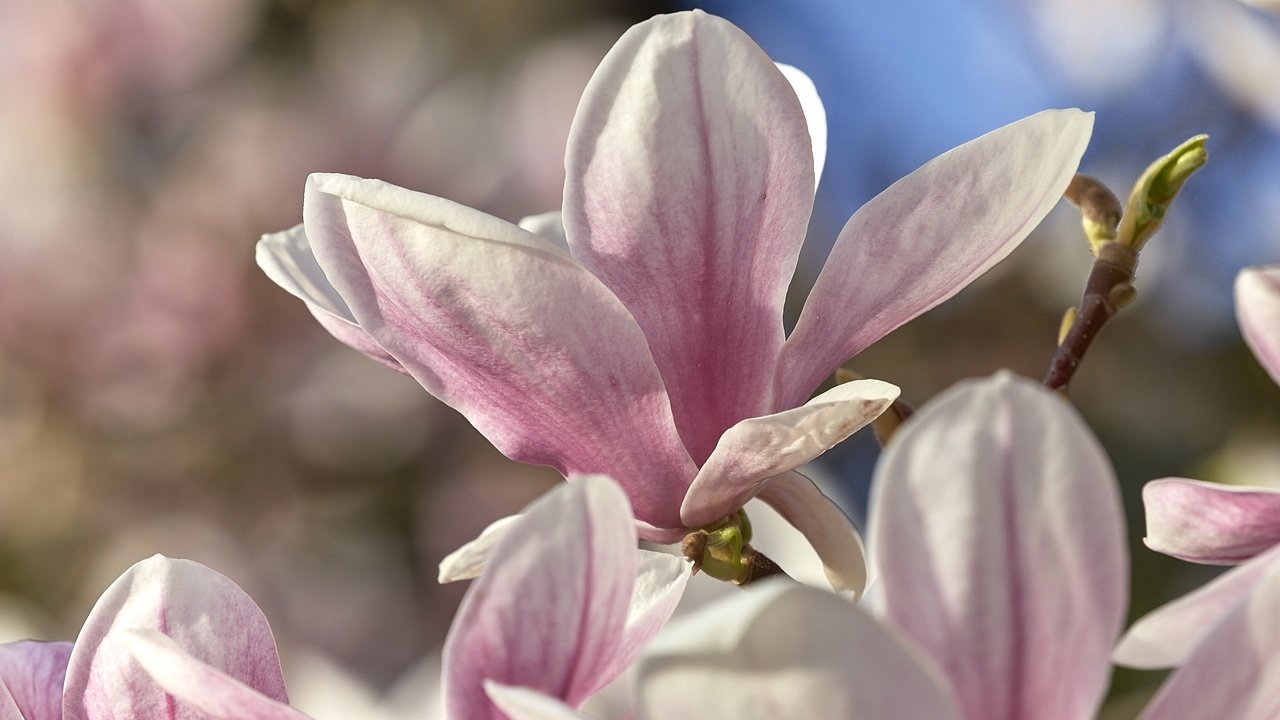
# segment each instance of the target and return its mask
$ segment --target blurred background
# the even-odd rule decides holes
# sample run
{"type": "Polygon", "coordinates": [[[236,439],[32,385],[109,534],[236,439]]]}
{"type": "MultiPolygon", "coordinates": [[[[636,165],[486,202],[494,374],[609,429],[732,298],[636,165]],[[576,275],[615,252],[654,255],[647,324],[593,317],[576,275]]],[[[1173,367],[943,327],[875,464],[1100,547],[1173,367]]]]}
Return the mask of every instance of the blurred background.
{"type": "MultiPolygon", "coordinates": [[[[436,586],[435,564],[492,520],[517,510],[558,479],[552,472],[508,462],[457,416],[411,382],[333,341],[298,303],[257,272],[252,253],[258,236],[299,222],[303,181],[314,170],[378,177],[512,219],[559,207],[565,140],[579,94],[599,60],[626,26],[653,14],[696,6],[680,3],[481,0],[0,0],[0,638],[72,638],[98,594],[130,564],[157,552],[200,560],[244,585],[273,621],[297,688],[348,688],[374,708],[388,688],[429,693],[431,661],[464,588],[436,586]]],[[[1077,376],[1071,396],[1108,449],[1124,485],[1134,543],[1135,616],[1202,583],[1212,573],[1143,550],[1139,489],[1149,479],[1171,475],[1255,484],[1280,481],[1280,394],[1238,339],[1230,291],[1242,266],[1280,261],[1280,19],[1231,0],[903,0],[899,2],[724,0],[695,5],[735,21],[775,58],[809,72],[827,105],[831,145],[811,230],[792,291],[792,319],[845,218],[888,184],[954,145],[1044,108],[1075,106],[1098,111],[1093,141],[1082,167],[1123,196],[1145,165],[1192,135],[1207,131],[1211,157],[1141,258],[1138,302],[1107,327],[1077,376]]],[[[1006,367],[1038,379],[1047,367],[1063,310],[1076,302],[1091,261],[1074,211],[1064,203],[1010,260],[957,297],[858,356],[858,372],[897,383],[917,406],[956,381],[1006,367]]],[[[828,455],[822,469],[859,519],[877,446],[864,432],[828,455]]],[[[1128,716],[1160,676],[1120,672],[1113,698],[1115,717],[1128,716]]]]}

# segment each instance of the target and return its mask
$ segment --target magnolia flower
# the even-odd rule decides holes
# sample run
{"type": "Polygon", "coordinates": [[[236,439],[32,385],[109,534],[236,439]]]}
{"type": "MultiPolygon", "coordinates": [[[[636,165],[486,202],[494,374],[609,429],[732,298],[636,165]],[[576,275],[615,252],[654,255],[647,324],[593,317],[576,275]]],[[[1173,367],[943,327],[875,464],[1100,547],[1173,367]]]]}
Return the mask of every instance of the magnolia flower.
{"type": "Polygon", "coordinates": [[[547,699],[578,707],[629,667],[636,656],[672,614],[690,575],[681,557],[636,549],[637,538],[627,498],[615,482],[604,476],[573,477],[570,484],[550,492],[515,520],[501,539],[482,574],[469,589],[454,620],[444,650],[445,716],[473,720],[505,718],[486,694],[486,685],[518,686],[547,699]]]}
{"type": "Polygon", "coordinates": [[[262,239],[257,259],[270,278],[305,301],[319,321],[340,340],[416,378],[429,392],[461,412],[508,457],[569,473],[607,472],[626,490],[645,539],[667,542],[731,514],[757,494],[803,531],[824,557],[836,587],[858,591],[866,580],[860,544],[852,528],[811,483],[792,472],[866,424],[893,402],[898,388],[876,381],[854,381],[805,401],[837,366],[895,328],[950,297],[1016,247],[1052,208],[1073,175],[1091,133],[1092,115],[1075,110],[1042,112],[950,151],[900,181],[860,209],[843,229],[790,337],[783,335],[782,304],[806,230],[825,141],[821,104],[807,77],[779,70],[747,36],[724,20],[696,11],[656,17],[629,29],[604,59],[585,91],[570,132],[562,228],[567,251],[548,238],[467,207],[376,181],[337,175],[313,175],[306,184],[303,225],[262,239]]]}
{"type": "Polygon", "coordinates": [[[306,718],[289,707],[276,647],[267,621],[253,601],[229,579],[195,562],[157,556],[134,565],[107,589],[90,613],[75,643],[18,642],[0,646],[0,720],[77,720],[207,718],[250,720],[257,718],[306,718]],[[196,709],[179,710],[169,693],[196,709]]]}
{"type": "MultiPolygon", "coordinates": [[[[925,407],[895,437],[878,467],[871,511],[871,550],[882,575],[883,606],[880,619],[834,595],[798,585],[775,582],[671,624],[640,661],[637,716],[643,719],[720,716],[747,720],[925,718],[945,720],[1088,719],[1099,710],[1111,676],[1108,655],[1125,616],[1128,570],[1123,513],[1114,474],[1096,441],[1066,402],[1031,383],[1002,373],[987,381],[965,383],[925,407]]],[[[1146,720],[1208,718],[1248,720],[1274,717],[1280,690],[1280,572],[1275,572],[1213,631],[1186,666],[1173,675],[1141,716],[1146,720]]],[[[496,687],[490,690],[513,720],[579,717],[522,690],[496,687]]]]}
{"type": "MultiPolygon", "coordinates": [[[[1153,611],[1135,624],[1116,651],[1116,662],[1136,667],[1157,668],[1181,664],[1217,618],[1236,606],[1255,584],[1280,563],[1280,490],[1273,487],[1246,487],[1167,477],[1147,484],[1143,491],[1147,531],[1145,542],[1152,549],[1181,559],[1207,564],[1242,565],[1192,593],[1153,611]]],[[[1240,273],[1235,286],[1238,322],[1247,345],[1274,380],[1280,384],[1280,266],[1248,268],[1240,273]]]]}

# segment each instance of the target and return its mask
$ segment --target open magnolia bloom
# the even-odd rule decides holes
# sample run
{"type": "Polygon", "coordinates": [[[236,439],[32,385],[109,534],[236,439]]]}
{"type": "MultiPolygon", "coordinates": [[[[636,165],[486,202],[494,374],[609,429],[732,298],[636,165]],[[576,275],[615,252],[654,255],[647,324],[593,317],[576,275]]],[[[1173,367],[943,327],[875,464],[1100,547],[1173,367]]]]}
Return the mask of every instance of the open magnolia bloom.
{"type": "Polygon", "coordinates": [[[265,617],[249,597],[229,579],[197,563],[157,556],[134,565],[112,584],[93,607],[75,643],[21,642],[0,646],[0,720],[153,720],[209,718],[231,720],[306,718],[289,707],[275,643],[265,617]]]}
{"type": "MultiPolygon", "coordinates": [[[[1135,624],[1116,651],[1115,660],[1121,664],[1148,669],[1180,665],[1216,619],[1241,602],[1241,598],[1275,566],[1280,566],[1280,488],[1227,485],[1177,478],[1168,478],[1147,483],[1143,492],[1147,531],[1145,542],[1152,549],[1182,559],[1207,564],[1242,565],[1197,590],[1146,615],[1135,624]]],[[[1244,339],[1267,372],[1280,384],[1280,266],[1250,268],[1241,272],[1236,281],[1237,316],[1244,339]]]]}
{"type": "Polygon", "coordinates": [[[468,591],[450,629],[444,652],[445,716],[470,720],[501,720],[505,717],[485,692],[486,682],[517,686],[548,700],[577,707],[622,673],[669,618],[682,594],[690,572],[681,557],[636,549],[637,538],[627,497],[611,479],[603,476],[573,476],[568,484],[545,495],[514,521],[497,544],[484,570],[468,591]]]}
{"type": "MultiPolygon", "coordinates": [[[[1074,411],[1061,399],[1033,383],[1002,373],[989,380],[962,384],[923,408],[896,435],[878,466],[871,511],[871,552],[879,570],[883,602],[879,618],[831,593],[773,581],[671,624],[639,662],[637,716],[643,720],[710,716],[766,720],[925,718],[932,720],[1088,720],[1099,710],[1111,676],[1108,656],[1125,617],[1128,565],[1122,507],[1114,475],[1099,446],[1074,411]]],[[[1280,694],[1280,573],[1273,573],[1198,646],[1190,662],[1171,677],[1142,715],[1145,720],[1221,718],[1256,720],[1274,717],[1280,694]]],[[[513,720],[567,719],[579,716],[517,687],[492,685],[489,691],[513,720]]]]}
{"type": "MultiPolygon", "coordinates": [[[[645,539],[667,542],[732,515],[757,494],[805,533],[823,557],[836,587],[858,591],[866,580],[860,543],[846,520],[833,529],[829,501],[795,470],[872,420],[894,400],[898,388],[878,381],[849,382],[805,402],[838,365],[903,323],[952,296],[1016,247],[1056,203],[1076,170],[1092,130],[1092,115],[1075,110],[1047,111],[992,132],[933,160],[860,208],[842,231],[790,337],[783,334],[782,305],[808,225],[816,179],[815,154],[825,153],[825,119],[812,84],[797,71],[782,72],[745,34],[724,20],[696,11],[657,17],[629,29],[608,54],[589,83],[575,117],[567,149],[562,250],[552,239],[455,203],[374,181],[336,175],[313,175],[306,185],[303,225],[262,239],[257,260],[272,280],[299,297],[336,338],[416,378],[428,391],[462,413],[508,457],[570,473],[607,472],[626,490],[645,539]]],[[[556,224],[541,218],[528,226],[557,235],[556,224]]]]}

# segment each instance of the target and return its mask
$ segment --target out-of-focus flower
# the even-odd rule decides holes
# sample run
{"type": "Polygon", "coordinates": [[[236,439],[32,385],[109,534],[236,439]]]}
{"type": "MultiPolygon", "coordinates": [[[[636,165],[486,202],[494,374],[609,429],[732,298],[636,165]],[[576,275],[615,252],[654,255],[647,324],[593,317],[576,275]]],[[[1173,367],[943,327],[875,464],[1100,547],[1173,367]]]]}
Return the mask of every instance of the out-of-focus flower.
{"type": "Polygon", "coordinates": [[[306,717],[289,708],[275,643],[265,617],[249,597],[230,580],[197,563],[155,556],[128,569],[99,599],[74,643],[18,642],[0,647],[0,713],[5,720],[42,720],[127,717],[142,720],[179,717],[252,718],[306,717]],[[200,709],[200,713],[177,711],[168,692],[200,709]],[[268,708],[271,714],[255,714],[257,708],[268,708]]]}
{"type": "MultiPolygon", "coordinates": [[[[640,661],[638,717],[701,717],[711,712],[739,718],[940,718],[1002,720],[1031,717],[1085,720],[1094,716],[1106,692],[1110,672],[1108,654],[1123,622],[1128,574],[1123,514],[1115,478],[1099,445],[1069,406],[1037,385],[1002,374],[990,380],[962,385],[927,406],[896,436],[879,466],[872,508],[872,550],[882,572],[882,618],[830,594],[802,586],[774,583],[672,624],[640,661]]],[[[1142,718],[1237,718],[1250,720],[1272,717],[1279,690],[1274,679],[1280,663],[1280,571],[1215,628],[1187,666],[1171,677],[1142,718]]],[[[509,693],[502,706],[514,720],[577,717],[565,708],[538,706],[528,693],[509,693]]]]}
{"type": "Polygon", "coordinates": [[[859,380],[804,401],[839,364],[900,325],[950,297],[1010,252],[1057,202],[1087,144],[1093,118],[1078,111],[1049,111],[1020,121],[942,155],[872,200],[849,220],[789,339],[783,335],[782,302],[806,231],[815,182],[814,140],[803,111],[822,108],[810,83],[797,72],[785,77],[753,42],[727,22],[697,11],[659,17],[631,28],[607,56],[588,85],[570,134],[563,225],[570,256],[542,237],[467,207],[374,181],[318,174],[307,183],[303,226],[263,238],[258,260],[270,277],[301,299],[336,337],[392,367],[400,368],[465,416],[510,458],[572,472],[608,472],[627,490],[646,539],[668,542],[732,514],[757,494],[800,528],[824,557],[835,586],[857,592],[866,581],[860,543],[846,520],[831,528],[830,502],[808,481],[791,472],[864,426],[896,397],[896,387],[859,380]]]}
{"type": "MultiPolygon", "coordinates": [[[[1223,565],[1241,565],[1199,589],[1140,618],[1117,649],[1116,662],[1137,667],[1154,668],[1179,665],[1216,619],[1231,609],[1280,562],[1280,489],[1229,485],[1178,478],[1167,478],[1148,483],[1142,491],[1146,515],[1146,545],[1159,552],[1193,562],[1223,565]]],[[[1261,365],[1280,384],[1280,266],[1248,268],[1236,278],[1237,316],[1244,339],[1261,365]]]]}
{"type": "Polygon", "coordinates": [[[511,523],[497,544],[484,571],[469,590],[455,618],[443,653],[446,716],[473,720],[505,718],[485,691],[491,685],[519,687],[577,707],[621,674],[668,619],[681,596],[690,573],[681,557],[636,549],[637,538],[626,496],[611,479],[601,476],[581,476],[547,494],[511,523]]]}

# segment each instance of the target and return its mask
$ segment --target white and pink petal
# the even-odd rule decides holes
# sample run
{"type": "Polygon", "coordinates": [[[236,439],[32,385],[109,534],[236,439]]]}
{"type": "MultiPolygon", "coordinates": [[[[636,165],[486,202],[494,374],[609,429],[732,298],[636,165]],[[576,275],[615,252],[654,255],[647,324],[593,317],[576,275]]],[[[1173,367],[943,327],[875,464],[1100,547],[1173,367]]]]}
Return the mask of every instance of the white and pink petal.
{"type": "Polygon", "coordinates": [[[1280,715],[1280,565],[1272,564],[1266,574],[1229,611],[1196,648],[1186,664],[1173,673],[1142,714],[1139,720],[1199,720],[1203,718],[1218,718],[1236,720],[1270,720],[1280,715]]]}
{"type": "Polygon", "coordinates": [[[1227,485],[1175,478],[1166,478],[1148,483],[1143,489],[1143,500],[1146,516],[1146,545],[1153,550],[1188,561],[1210,564],[1239,564],[1280,543],[1280,490],[1227,485]]]}
{"type": "Polygon", "coordinates": [[[856,600],[867,587],[868,571],[864,545],[857,529],[836,503],[826,496],[813,481],[797,472],[792,471],[770,479],[757,497],[775,510],[788,523],[800,532],[819,557],[828,581],[836,592],[852,594],[856,600]]]}
{"type": "Polygon", "coordinates": [[[1136,621],[1126,632],[1114,650],[1112,660],[1119,665],[1142,669],[1162,669],[1182,665],[1221,619],[1240,603],[1267,574],[1280,567],[1280,547],[1276,547],[1223,574],[1201,587],[1152,611],[1136,621]]]}
{"type": "Polygon", "coordinates": [[[614,46],[590,80],[574,120],[568,145],[564,222],[573,255],[601,279],[625,302],[642,328],[672,399],[677,428],[696,463],[708,458],[722,432],[739,420],[769,412],[773,368],[783,341],[782,305],[807,227],[814,194],[813,150],[809,127],[795,89],[759,47],[731,23],[699,11],[661,15],[632,27],[614,46]]]}
{"type": "Polygon", "coordinates": [[[714,451],[699,471],[685,497],[680,516],[687,527],[698,527],[711,523],[735,511],[760,492],[769,479],[795,469],[814,459],[871,422],[893,403],[901,391],[896,386],[876,380],[859,380],[838,385],[798,407],[767,416],[742,420],[724,432],[714,451]]]}
{"type": "Polygon", "coordinates": [[[644,718],[732,717],[759,720],[810,720],[814,718],[848,718],[852,720],[898,718],[960,719],[944,680],[930,663],[867,613],[837,595],[783,581],[768,581],[674,621],[644,656],[639,667],[638,693],[639,715],[644,718]]]}
{"type": "Polygon", "coordinates": [[[274,640],[265,617],[245,592],[227,578],[195,562],[156,556],[132,566],[105,591],[93,608],[75,644],[68,663],[63,702],[65,720],[112,720],[123,717],[144,720],[200,717],[193,711],[173,713],[166,693],[134,659],[129,635],[136,630],[154,630],[171,638],[186,654],[281,704],[288,701],[274,640]]]}
{"type": "Polygon", "coordinates": [[[332,286],[314,257],[303,226],[300,224],[289,230],[264,235],[257,245],[256,259],[259,266],[267,276],[283,289],[303,301],[319,323],[338,340],[396,371],[405,372],[404,368],[361,328],[343,299],[332,286]]]}
{"type": "Polygon", "coordinates": [[[308,182],[304,212],[306,232],[318,261],[360,325],[434,395],[461,412],[507,456],[520,461],[551,466],[564,473],[609,472],[627,490],[638,518],[658,528],[679,528],[678,505],[695,469],[676,432],[667,393],[642,333],[629,312],[601,282],[540,237],[491,216],[451,202],[378,182],[335,175],[314,175],[308,182]]]}
{"type": "Polygon", "coordinates": [[[227,674],[196,659],[186,652],[171,638],[156,630],[140,630],[127,633],[125,640],[133,657],[160,687],[172,696],[175,704],[205,720],[308,720],[307,716],[284,703],[263,694],[227,674]]]}
{"type": "Polygon", "coordinates": [[[1258,360],[1276,382],[1280,384],[1280,266],[1266,266],[1245,269],[1238,275],[1235,286],[1237,317],[1244,338],[1258,360]]]}
{"type": "MultiPolygon", "coordinates": [[[[66,642],[21,641],[0,645],[0,684],[7,692],[14,711],[19,713],[18,718],[28,720],[58,720],[62,719],[63,685],[73,644],[66,642]]],[[[0,718],[5,718],[4,711],[0,711],[0,718]]]]}
{"type": "Polygon", "coordinates": [[[637,563],[636,534],[626,496],[610,479],[598,476],[577,478],[542,497],[505,530],[493,549],[479,578],[472,584],[453,622],[444,652],[447,715],[478,720],[503,717],[485,690],[486,681],[527,688],[552,696],[576,708],[621,672],[617,658],[635,651],[627,634],[630,623],[650,635],[664,620],[661,609],[675,606],[671,588],[684,584],[657,566],[643,600],[633,613],[637,563]]]}
{"type": "Polygon", "coordinates": [[[1125,616],[1129,575],[1123,514],[1115,477],[1099,445],[1066,402],[1034,383],[1002,373],[988,380],[963,383],[927,405],[903,426],[879,462],[873,486],[870,545],[883,596],[885,617],[936,662],[948,678],[966,717],[1003,720],[1031,717],[1071,719],[1093,717],[1109,685],[1109,656],[1125,616]]]}
{"type": "Polygon", "coordinates": [[[1016,248],[1058,202],[1077,169],[1092,131],[1093,115],[1076,110],[1045,111],[999,129],[941,155],[886,189],[856,212],[842,230],[782,352],[778,372],[775,408],[797,406],[837,367],[891,331],[956,294],[1016,248]]]}

